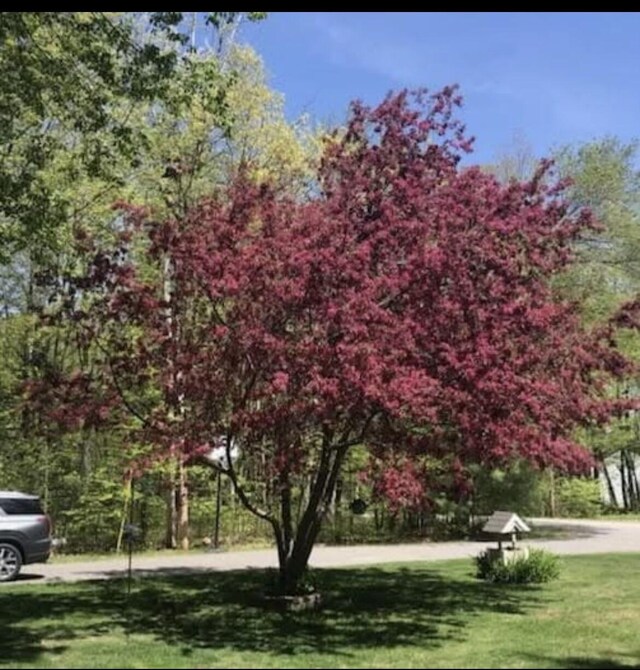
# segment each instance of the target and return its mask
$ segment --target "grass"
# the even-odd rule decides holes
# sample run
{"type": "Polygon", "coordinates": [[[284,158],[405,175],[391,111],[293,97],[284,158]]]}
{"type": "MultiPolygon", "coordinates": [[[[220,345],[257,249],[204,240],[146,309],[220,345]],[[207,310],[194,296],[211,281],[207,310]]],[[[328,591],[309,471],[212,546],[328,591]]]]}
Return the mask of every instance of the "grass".
{"type": "MultiPolygon", "coordinates": [[[[69,553],[53,553],[48,562],[54,564],[60,564],[80,562],[84,562],[91,563],[97,561],[114,559],[126,557],[127,553],[125,548],[119,553],[115,552],[105,553],[85,553],[81,554],[69,553]]],[[[193,553],[203,552],[203,549],[193,550],[185,551],[177,549],[173,550],[161,549],[163,550],[154,550],[152,549],[135,552],[134,557],[158,557],[170,555],[172,556],[181,555],[186,555],[193,553]]]]}
{"type": "MultiPolygon", "coordinates": [[[[81,562],[91,562],[121,558],[127,556],[127,551],[125,547],[120,553],[113,552],[93,553],[54,553],[49,560],[49,563],[58,564],[81,562]]],[[[188,550],[176,549],[152,549],[136,550],[134,554],[134,558],[145,557],[153,557],[189,555],[203,553],[207,553],[208,549],[203,546],[197,545],[188,550]]],[[[234,545],[222,545],[221,550],[237,552],[242,551],[248,551],[269,548],[274,544],[267,541],[257,541],[234,545]]]]}
{"type": "Polygon", "coordinates": [[[640,512],[622,512],[618,513],[608,513],[599,515],[595,518],[602,520],[623,521],[640,521],[640,512]]]}
{"type": "Polygon", "coordinates": [[[640,668],[640,555],[608,555],[564,558],[561,580],[541,587],[498,586],[475,580],[471,560],[319,571],[314,575],[326,599],[321,611],[285,615],[265,610],[257,599],[266,578],[261,571],[164,575],[136,581],[128,605],[123,581],[49,585],[39,584],[3,585],[0,589],[0,666],[16,668],[39,667],[367,667],[514,668],[521,667],[606,668],[640,668]]]}

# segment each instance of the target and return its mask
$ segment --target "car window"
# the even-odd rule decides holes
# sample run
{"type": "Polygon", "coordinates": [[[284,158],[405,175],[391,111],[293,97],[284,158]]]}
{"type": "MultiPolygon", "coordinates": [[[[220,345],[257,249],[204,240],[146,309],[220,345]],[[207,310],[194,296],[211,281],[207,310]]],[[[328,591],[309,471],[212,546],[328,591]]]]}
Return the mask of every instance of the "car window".
{"type": "Polygon", "coordinates": [[[39,499],[0,498],[0,508],[8,515],[40,515],[44,513],[39,499]]]}

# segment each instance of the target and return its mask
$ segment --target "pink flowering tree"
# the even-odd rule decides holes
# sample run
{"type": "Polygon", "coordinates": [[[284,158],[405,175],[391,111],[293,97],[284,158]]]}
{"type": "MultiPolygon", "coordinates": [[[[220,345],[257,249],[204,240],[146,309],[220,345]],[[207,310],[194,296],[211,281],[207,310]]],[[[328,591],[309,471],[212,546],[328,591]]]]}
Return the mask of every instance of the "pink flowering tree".
{"type": "MultiPolygon", "coordinates": [[[[114,396],[137,418],[135,440],[149,445],[151,459],[175,454],[187,460],[197,459],[215,444],[238,445],[246,473],[255,462],[274,494],[272,506],[262,507],[246,488],[231,457],[224,468],[244,506],[272,527],[278,550],[282,591],[292,594],[304,572],[347,453],[355,445],[367,445],[378,458],[409,465],[388,475],[383,484],[399,498],[420,499],[413,462],[425,455],[450,455],[459,463],[501,464],[517,458],[574,471],[589,466],[590,455],[571,440],[577,425],[605,421],[617,407],[604,394],[606,383],[629,368],[615,348],[612,330],[590,333],[582,329],[575,307],[554,299],[548,280],[571,261],[570,243],[591,223],[588,213],[570,216],[560,189],[549,188],[544,164],[531,182],[503,185],[477,168],[460,168],[460,155],[471,148],[452,112],[459,102],[455,88],[434,95],[397,93],[373,109],[354,103],[346,130],[328,142],[319,171],[316,195],[305,202],[295,201],[240,176],[226,192],[195,207],[181,220],[152,221],[145,212],[129,207],[117,250],[99,250],[84,239],[91,260],[68,305],[76,324],[98,353],[92,374],[111,408],[114,396]]],[[[90,383],[83,378],[83,393],[90,397],[90,383]]]]}

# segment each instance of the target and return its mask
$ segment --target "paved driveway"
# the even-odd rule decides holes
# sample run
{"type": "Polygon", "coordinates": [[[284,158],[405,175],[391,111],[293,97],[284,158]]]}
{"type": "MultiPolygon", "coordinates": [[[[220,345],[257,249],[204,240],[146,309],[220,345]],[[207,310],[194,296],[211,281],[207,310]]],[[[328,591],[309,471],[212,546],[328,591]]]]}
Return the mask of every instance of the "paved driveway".
{"type": "MultiPolygon", "coordinates": [[[[640,552],[640,522],[532,519],[532,525],[539,529],[546,529],[551,539],[531,540],[527,544],[545,548],[558,554],[586,554],[616,552],[640,552]]],[[[466,541],[456,542],[342,546],[316,546],[311,557],[311,565],[317,567],[334,567],[396,562],[424,561],[471,557],[477,554],[487,543],[466,541]]],[[[275,549],[182,555],[165,554],[155,557],[134,557],[133,566],[136,574],[175,573],[274,567],[278,564],[275,549]]],[[[126,571],[126,557],[73,563],[34,565],[25,567],[19,583],[74,581],[104,579],[123,576],[126,571]]]]}

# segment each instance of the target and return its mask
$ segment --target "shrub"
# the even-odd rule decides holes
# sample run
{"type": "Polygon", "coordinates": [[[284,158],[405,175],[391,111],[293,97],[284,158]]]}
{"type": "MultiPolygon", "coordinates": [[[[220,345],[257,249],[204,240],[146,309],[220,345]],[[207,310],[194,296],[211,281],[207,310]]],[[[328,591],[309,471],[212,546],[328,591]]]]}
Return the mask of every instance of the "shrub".
{"type": "MultiPolygon", "coordinates": [[[[59,514],[55,529],[57,537],[64,537],[68,541],[64,550],[70,553],[84,551],[102,552],[114,550],[123,513],[123,487],[121,483],[112,480],[104,469],[98,469],[88,478],[84,491],[80,492],[73,506],[67,511],[59,514]]],[[[81,481],[77,473],[69,473],[68,482],[79,486],[81,481]]]]}
{"type": "Polygon", "coordinates": [[[562,479],[557,482],[556,495],[556,512],[559,516],[588,518],[596,516],[602,512],[601,492],[598,480],[571,477],[562,479]]]}
{"type": "Polygon", "coordinates": [[[559,561],[557,556],[543,550],[532,549],[527,557],[517,557],[506,563],[489,555],[488,551],[483,552],[474,559],[476,564],[476,576],[481,579],[495,583],[512,583],[516,584],[543,583],[556,579],[559,575],[559,561]]]}
{"type": "Polygon", "coordinates": [[[475,515],[487,516],[497,509],[506,509],[522,515],[528,515],[535,516],[544,514],[546,501],[548,497],[548,487],[545,475],[525,462],[521,461],[515,463],[506,469],[489,469],[485,467],[474,467],[474,501],[473,510],[475,515]]]}

